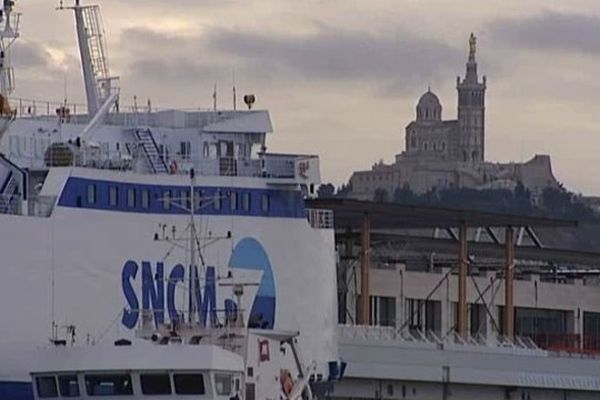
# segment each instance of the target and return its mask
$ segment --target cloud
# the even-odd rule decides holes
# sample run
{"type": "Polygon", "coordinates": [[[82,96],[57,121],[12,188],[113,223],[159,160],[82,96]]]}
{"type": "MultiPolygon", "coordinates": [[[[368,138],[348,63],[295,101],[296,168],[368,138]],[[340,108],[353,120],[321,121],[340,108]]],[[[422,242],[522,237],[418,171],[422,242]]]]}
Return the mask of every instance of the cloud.
{"type": "Polygon", "coordinates": [[[14,64],[15,68],[24,69],[38,69],[51,68],[53,64],[51,63],[52,58],[50,52],[40,44],[36,42],[21,40],[14,45],[11,50],[11,58],[14,64]]]}
{"type": "Polygon", "coordinates": [[[460,52],[446,44],[430,39],[421,38],[407,32],[399,31],[391,33],[373,34],[365,32],[320,27],[315,33],[302,36],[271,35],[235,30],[221,30],[211,33],[208,38],[210,47],[218,52],[256,63],[265,69],[283,69],[296,76],[311,80],[330,80],[350,82],[357,80],[375,81],[386,84],[399,81],[416,83],[420,85],[445,73],[444,69],[450,64],[456,63],[460,58],[460,52]]]}
{"type": "Polygon", "coordinates": [[[524,18],[514,19],[498,19],[490,25],[490,32],[493,38],[512,46],[535,50],[600,54],[600,18],[596,16],[568,13],[561,13],[553,11],[545,11],[545,12],[524,18]]]}
{"type": "Polygon", "coordinates": [[[174,84],[192,80],[199,76],[212,77],[223,75],[228,76],[233,65],[259,81],[269,81],[275,76],[282,81],[292,79],[307,82],[325,82],[346,87],[367,85],[375,88],[376,94],[413,94],[415,88],[423,88],[427,83],[448,80],[448,65],[459,65],[464,56],[462,52],[442,42],[417,36],[406,31],[386,32],[378,34],[319,26],[313,33],[304,35],[274,34],[238,29],[214,29],[203,35],[188,35],[160,32],[139,28],[124,30],[122,42],[126,48],[128,75],[151,77],[158,75],[174,84]]]}

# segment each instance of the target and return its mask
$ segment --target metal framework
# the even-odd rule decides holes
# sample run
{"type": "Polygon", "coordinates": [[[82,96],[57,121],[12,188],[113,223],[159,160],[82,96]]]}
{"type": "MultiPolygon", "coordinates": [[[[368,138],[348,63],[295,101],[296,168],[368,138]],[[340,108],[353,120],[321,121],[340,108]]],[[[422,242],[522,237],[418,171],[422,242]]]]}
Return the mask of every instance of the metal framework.
{"type": "MultiPolygon", "coordinates": [[[[370,297],[369,276],[372,248],[371,241],[375,238],[402,238],[410,243],[411,236],[393,233],[398,230],[429,228],[434,230],[434,238],[415,237],[423,250],[427,250],[427,246],[455,246],[457,258],[455,267],[458,273],[458,307],[456,333],[463,338],[468,336],[467,328],[468,309],[467,300],[467,281],[469,274],[469,247],[468,232],[469,228],[476,229],[474,247],[478,250],[485,250],[498,253],[503,251],[504,267],[505,305],[503,319],[504,336],[511,341],[514,336],[514,303],[513,282],[515,270],[515,254],[520,255],[521,246],[515,246],[514,227],[519,227],[517,244],[522,244],[526,236],[534,246],[522,246],[526,250],[523,254],[544,259],[545,250],[532,227],[574,227],[578,224],[573,221],[443,208],[408,206],[386,203],[335,198],[308,200],[308,207],[316,209],[322,208],[333,210],[335,217],[335,227],[346,246],[346,253],[350,258],[352,253],[348,248],[354,235],[360,235],[361,297],[359,322],[364,325],[369,325],[369,301],[370,297]],[[505,234],[504,244],[501,243],[493,229],[503,229],[505,234]],[[449,239],[436,239],[442,230],[447,232],[449,239]],[[490,237],[490,241],[486,243],[481,241],[483,233],[490,237]]],[[[558,256],[567,257],[572,254],[564,250],[549,249],[548,257],[558,256]]]]}

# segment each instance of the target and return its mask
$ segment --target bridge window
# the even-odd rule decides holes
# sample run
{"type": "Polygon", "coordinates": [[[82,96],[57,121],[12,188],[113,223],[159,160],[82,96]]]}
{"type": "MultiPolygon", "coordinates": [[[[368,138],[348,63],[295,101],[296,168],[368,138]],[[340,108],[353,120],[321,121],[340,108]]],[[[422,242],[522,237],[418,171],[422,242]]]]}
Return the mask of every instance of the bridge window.
{"type": "Polygon", "coordinates": [[[215,386],[217,395],[222,395],[227,396],[231,395],[232,391],[232,386],[233,376],[230,374],[221,373],[217,373],[215,376],[215,386]]]}
{"type": "Polygon", "coordinates": [[[270,204],[270,199],[268,194],[263,194],[261,197],[261,208],[262,212],[266,214],[267,213],[269,212],[270,204]]]}
{"type": "Polygon", "coordinates": [[[251,198],[250,193],[244,191],[242,199],[242,204],[243,210],[247,212],[250,211],[251,202],[251,198]]]}
{"type": "Polygon", "coordinates": [[[205,394],[204,380],[202,374],[193,374],[174,374],[174,380],[175,390],[176,394],[189,395],[200,395],[205,394]]]}
{"type": "Polygon", "coordinates": [[[152,374],[141,374],[140,377],[141,388],[144,395],[172,395],[171,383],[169,374],[165,373],[162,374],[158,373],[152,374]]]}
{"type": "Polygon", "coordinates": [[[145,189],[141,191],[141,204],[142,208],[146,209],[149,208],[150,202],[150,195],[149,190],[145,189]]]}
{"type": "Polygon", "coordinates": [[[79,397],[80,393],[78,381],[76,375],[67,375],[63,376],[59,376],[58,379],[60,395],[67,398],[75,397],[79,397]]]}
{"type": "Polygon", "coordinates": [[[109,189],[109,203],[111,207],[117,207],[118,205],[118,196],[119,188],[116,186],[111,186],[109,189]]]}
{"type": "Polygon", "coordinates": [[[86,391],[88,396],[124,396],[133,395],[132,381],[130,374],[110,374],[98,375],[86,375],[85,378],[86,391]]]}
{"type": "Polygon", "coordinates": [[[90,204],[95,204],[97,199],[97,189],[96,185],[90,183],[87,187],[87,203],[90,204]]]}
{"type": "Polygon", "coordinates": [[[135,208],[136,204],[136,196],[135,189],[131,188],[127,190],[127,206],[131,208],[135,208]]]}
{"type": "Polygon", "coordinates": [[[55,376],[49,376],[47,377],[40,377],[36,378],[36,385],[39,398],[58,398],[58,393],[55,376]]]}

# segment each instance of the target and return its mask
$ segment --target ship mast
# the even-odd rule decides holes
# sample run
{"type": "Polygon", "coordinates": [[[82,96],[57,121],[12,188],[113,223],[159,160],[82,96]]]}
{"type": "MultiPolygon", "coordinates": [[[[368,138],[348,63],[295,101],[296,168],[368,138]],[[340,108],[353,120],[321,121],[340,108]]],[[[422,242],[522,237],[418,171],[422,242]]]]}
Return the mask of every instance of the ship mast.
{"type": "MultiPolygon", "coordinates": [[[[9,51],[14,42],[19,36],[19,30],[20,14],[13,12],[14,5],[16,0],[3,0],[0,12],[0,93],[3,97],[3,101],[8,101],[8,97],[14,90],[14,71],[10,63],[9,51]]],[[[0,114],[4,114],[4,104],[0,110],[0,114]]]]}
{"type": "Polygon", "coordinates": [[[66,7],[60,6],[59,9],[69,9],[74,11],[82,68],[87,103],[88,113],[90,116],[94,116],[113,94],[118,92],[118,77],[111,76],[109,67],[107,46],[106,45],[104,28],[99,7],[98,5],[81,5],[79,0],[75,0],[74,6],[70,7],[66,7]]]}

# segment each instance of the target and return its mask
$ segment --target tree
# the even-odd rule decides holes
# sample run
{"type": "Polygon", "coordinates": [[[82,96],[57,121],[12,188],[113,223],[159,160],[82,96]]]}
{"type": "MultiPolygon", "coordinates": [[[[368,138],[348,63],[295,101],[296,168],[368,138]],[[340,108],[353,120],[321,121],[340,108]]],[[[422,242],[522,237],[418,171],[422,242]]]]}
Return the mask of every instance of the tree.
{"type": "Polygon", "coordinates": [[[334,196],[335,194],[335,187],[332,183],[329,183],[325,184],[321,184],[317,190],[317,196],[320,198],[329,198],[334,196]]]}
{"type": "Polygon", "coordinates": [[[387,190],[382,188],[379,188],[375,190],[374,195],[374,201],[379,202],[387,202],[389,197],[389,195],[387,190]]]}

